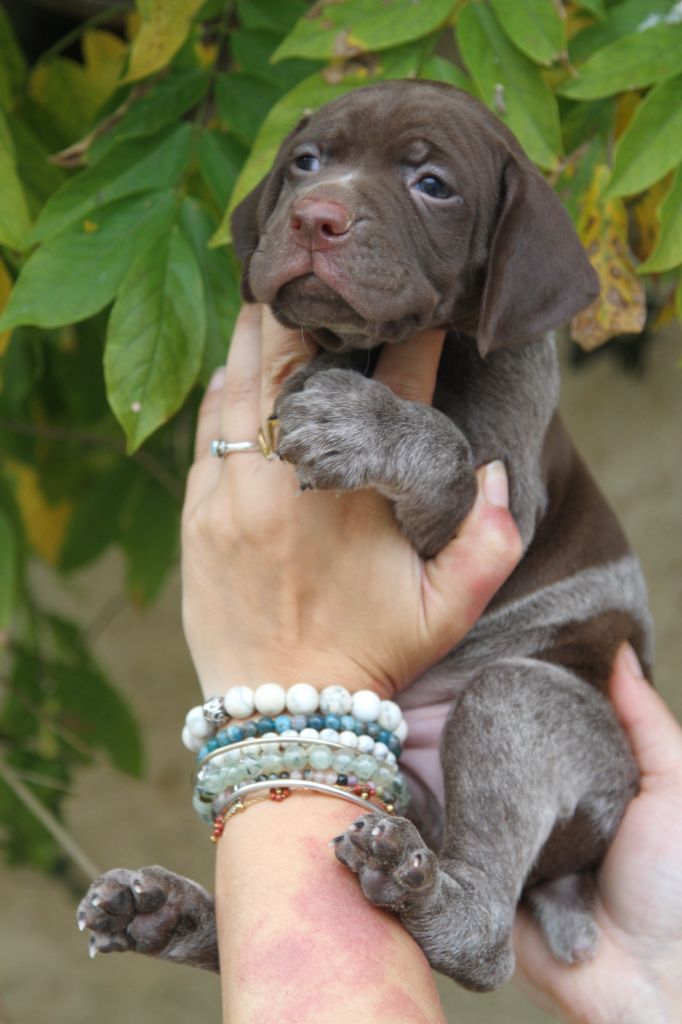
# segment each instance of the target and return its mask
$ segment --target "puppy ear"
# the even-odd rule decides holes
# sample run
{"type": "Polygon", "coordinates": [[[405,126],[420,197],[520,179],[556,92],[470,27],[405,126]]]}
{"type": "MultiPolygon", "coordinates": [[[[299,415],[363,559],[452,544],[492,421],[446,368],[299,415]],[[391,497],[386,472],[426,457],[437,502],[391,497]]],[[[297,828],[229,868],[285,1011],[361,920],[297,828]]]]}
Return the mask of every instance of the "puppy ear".
{"type": "Polygon", "coordinates": [[[567,214],[553,191],[534,168],[521,166],[512,156],[504,170],[502,206],[492,238],[477,336],[479,352],[483,356],[493,350],[520,345],[539,339],[545,332],[563,324],[592,301],[599,293],[598,278],[567,214]]]}
{"type": "Polygon", "coordinates": [[[255,298],[250,288],[248,275],[250,259],[258,244],[259,237],[258,216],[258,208],[269,183],[270,175],[259,183],[235,208],[231,217],[231,228],[234,251],[242,264],[241,290],[243,299],[247,302],[254,302],[255,298]]]}

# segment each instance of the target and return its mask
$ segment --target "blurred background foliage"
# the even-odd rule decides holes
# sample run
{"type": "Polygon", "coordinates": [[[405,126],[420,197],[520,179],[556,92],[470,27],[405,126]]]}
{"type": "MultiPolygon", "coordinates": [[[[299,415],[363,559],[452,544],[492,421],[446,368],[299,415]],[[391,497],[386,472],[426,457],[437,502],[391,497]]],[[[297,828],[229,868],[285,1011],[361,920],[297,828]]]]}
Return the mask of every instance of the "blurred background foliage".
{"type": "Polygon", "coordinates": [[[113,3],[96,0],[8,0],[0,12],[0,834],[7,861],[54,870],[78,855],[59,822],[72,774],[101,754],[133,776],[143,772],[142,741],[134,719],[88,651],[88,632],[44,607],[31,563],[40,559],[66,578],[116,546],[126,561],[126,600],[141,606],[153,601],[177,556],[180,508],[198,398],[213,369],[224,361],[239,300],[238,268],[229,245],[229,211],[266,172],[282,137],[307,110],[371,81],[401,76],[448,81],[478,97],[506,122],[565,202],[602,281],[601,296],[570,325],[577,353],[604,345],[638,362],[642,332],[682,312],[682,4],[667,0],[480,0],[229,0],[147,0],[113,3]]]}

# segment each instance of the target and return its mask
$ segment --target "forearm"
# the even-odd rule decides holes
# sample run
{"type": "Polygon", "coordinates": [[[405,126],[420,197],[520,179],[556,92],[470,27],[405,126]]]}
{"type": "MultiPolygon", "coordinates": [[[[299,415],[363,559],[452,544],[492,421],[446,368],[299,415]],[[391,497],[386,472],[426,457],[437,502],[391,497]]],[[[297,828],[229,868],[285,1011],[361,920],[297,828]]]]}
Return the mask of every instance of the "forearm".
{"type": "Polygon", "coordinates": [[[304,1024],[353,1024],[361,1019],[371,1024],[389,1020],[394,1024],[442,1024],[445,1020],[426,958],[395,916],[372,907],[363,896],[356,878],[338,864],[328,842],[358,816],[358,808],[342,800],[317,794],[296,794],[278,805],[265,799],[231,818],[218,844],[216,894],[225,1024],[269,1024],[283,1020],[304,1024]]]}

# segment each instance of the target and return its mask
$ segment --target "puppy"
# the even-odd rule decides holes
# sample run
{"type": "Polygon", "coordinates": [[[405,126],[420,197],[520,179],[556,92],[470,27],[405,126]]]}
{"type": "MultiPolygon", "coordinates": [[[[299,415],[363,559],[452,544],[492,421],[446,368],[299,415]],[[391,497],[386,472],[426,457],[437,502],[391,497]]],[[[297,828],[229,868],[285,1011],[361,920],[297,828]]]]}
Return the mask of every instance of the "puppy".
{"type": "MultiPolygon", "coordinates": [[[[391,499],[399,525],[424,557],[433,556],[450,539],[475,500],[475,468],[501,458],[509,474],[511,510],[524,540],[524,559],[465,640],[398,698],[412,727],[403,761],[414,796],[409,819],[367,814],[336,843],[336,856],[358,875],[368,900],[397,912],[435,969],[474,990],[501,986],[514,972],[511,926],[520,899],[531,909],[556,957],[571,964],[591,956],[597,939],[591,910],[594,872],[638,784],[636,766],[604,692],[617,646],[628,639],[648,672],[653,651],[642,573],[610,509],[572,446],[557,412],[558,370],[552,331],[588,304],[598,293],[597,278],[560,203],[505,127],[472,97],[440,83],[392,81],[357,90],[304,119],[285,140],[270,175],[234,212],[233,239],[244,266],[244,296],[270,305],[282,324],[310,330],[324,351],[288,383],[278,400],[279,454],[294,465],[302,487],[340,490],[375,487],[391,499]],[[399,343],[428,326],[448,328],[432,408],[401,399],[371,377],[373,354],[379,345],[399,343]]],[[[137,873],[114,871],[96,882],[79,908],[79,922],[93,931],[93,949],[131,948],[217,970],[211,898],[192,883],[154,867],[137,873]]]]}

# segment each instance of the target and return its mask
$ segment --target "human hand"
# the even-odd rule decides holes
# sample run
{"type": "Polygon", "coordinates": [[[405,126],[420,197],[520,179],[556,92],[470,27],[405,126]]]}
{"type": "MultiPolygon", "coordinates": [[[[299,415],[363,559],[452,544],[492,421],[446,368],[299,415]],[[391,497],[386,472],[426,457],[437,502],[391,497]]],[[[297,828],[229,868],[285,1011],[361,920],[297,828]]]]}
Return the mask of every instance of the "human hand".
{"type": "MultiPolygon", "coordinates": [[[[235,684],[257,685],[269,679],[288,685],[303,679],[321,687],[337,683],[353,690],[368,688],[387,698],[408,684],[464,636],[520,559],[521,541],[506,504],[506,476],[500,463],[479,472],[479,497],[456,537],[435,559],[423,562],[397,527],[389,502],[371,489],[342,494],[299,490],[292,466],[251,452],[217,459],[210,455],[211,439],[252,440],[270,412],[283,379],[311,358],[311,345],[297,332],[286,330],[264,309],[253,306],[243,309],[236,326],[224,381],[219,378],[205,396],[199,417],[195,462],[190,472],[183,514],[183,624],[204,694],[222,693],[235,684]]],[[[443,332],[429,331],[403,345],[384,348],[374,376],[405,398],[430,403],[443,341],[443,332]]]]}
{"type": "Polygon", "coordinates": [[[527,913],[520,911],[515,932],[518,980],[537,1004],[567,1021],[594,1024],[673,1024],[682,1020],[682,786],[682,729],[655,691],[643,679],[634,653],[627,645],[619,652],[611,681],[611,695],[615,710],[629,737],[641,772],[640,792],[630,804],[598,874],[596,917],[599,930],[599,944],[594,959],[577,966],[564,966],[554,959],[527,913]]]}

